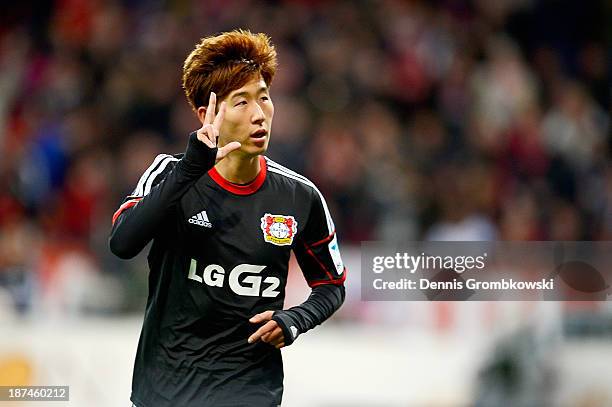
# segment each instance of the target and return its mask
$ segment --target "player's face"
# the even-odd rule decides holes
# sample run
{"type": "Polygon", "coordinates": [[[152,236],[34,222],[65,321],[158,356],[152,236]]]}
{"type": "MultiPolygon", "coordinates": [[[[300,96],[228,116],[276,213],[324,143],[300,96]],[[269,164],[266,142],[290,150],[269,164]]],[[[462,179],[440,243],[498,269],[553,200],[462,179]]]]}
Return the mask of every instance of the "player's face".
{"type": "Polygon", "coordinates": [[[242,145],[238,151],[250,156],[263,154],[267,149],[270,137],[274,108],[267,85],[260,75],[242,87],[233,91],[222,100],[226,102],[225,117],[220,129],[219,145],[222,146],[232,141],[239,141],[242,145]]]}

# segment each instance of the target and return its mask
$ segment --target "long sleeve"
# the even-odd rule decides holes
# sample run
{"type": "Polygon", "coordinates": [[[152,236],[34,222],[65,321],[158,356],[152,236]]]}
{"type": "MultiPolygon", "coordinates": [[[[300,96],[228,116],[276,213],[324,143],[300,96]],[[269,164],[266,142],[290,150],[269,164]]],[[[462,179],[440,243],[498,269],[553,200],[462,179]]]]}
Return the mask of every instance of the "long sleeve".
{"type": "Polygon", "coordinates": [[[215,164],[217,149],[211,149],[198,140],[195,132],[190,135],[186,152],[180,159],[167,155],[160,155],[143,175],[134,191],[121,206],[113,217],[113,224],[109,242],[111,251],[120,258],[127,259],[136,256],[147,244],[153,238],[165,219],[187,190],[215,164]]]}
{"type": "Polygon", "coordinates": [[[346,270],[342,261],[337,241],[335,228],[325,201],[319,190],[313,189],[313,193],[310,213],[306,226],[300,235],[294,248],[294,252],[307,282],[312,289],[310,296],[305,302],[298,306],[285,310],[275,312],[272,319],[276,321],[283,331],[286,346],[294,342],[298,335],[307,331],[322,323],[340,308],[345,298],[345,290],[344,283],[346,276],[346,270]]]}
{"type": "Polygon", "coordinates": [[[312,329],[326,320],[340,308],[345,298],[345,289],[344,285],[329,284],[314,286],[308,299],[300,305],[291,308],[287,310],[275,311],[272,319],[276,321],[283,331],[286,347],[294,342],[298,335],[312,329]]]}

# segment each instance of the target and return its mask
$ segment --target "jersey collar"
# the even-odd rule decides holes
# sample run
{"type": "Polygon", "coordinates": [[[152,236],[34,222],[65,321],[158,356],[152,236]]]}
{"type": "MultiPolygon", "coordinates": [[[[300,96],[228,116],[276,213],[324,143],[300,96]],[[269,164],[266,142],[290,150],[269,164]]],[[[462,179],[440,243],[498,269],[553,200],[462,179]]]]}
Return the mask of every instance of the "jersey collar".
{"type": "Polygon", "coordinates": [[[239,195],[249,195],[255,193],[263,184],[266,178],[267,168],[267,163],[263,156],[259,156],[260,165],[261,169],[256,178],[247,184],[237,184],[229,181],[222,177],[215,167],[214,167],[208,171],[208,175],[222,188],[232,193],[239,195]]]}

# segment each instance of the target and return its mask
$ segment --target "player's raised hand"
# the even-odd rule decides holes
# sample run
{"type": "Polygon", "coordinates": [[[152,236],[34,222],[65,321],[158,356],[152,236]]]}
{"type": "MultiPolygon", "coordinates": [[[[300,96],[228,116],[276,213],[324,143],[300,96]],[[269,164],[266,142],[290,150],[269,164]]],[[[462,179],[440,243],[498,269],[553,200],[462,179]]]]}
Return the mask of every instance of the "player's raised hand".
{"type": "Polygon", "coordinates": [[[273,311],[266,311],[256,315],[249,319],[249,322],[254,323],[260,323],[264,322],[266,323],[248,338],[248,343],[254,343],[260,340],[273,346],[278,349],[282,348],[285,345],[284,340],[284,335],[282,330],[276,321],[272,320],[273,311]]]}
{"type": "MultiPolygon", "coordinates": [[[[197,138],[206,145],[211,148],[216,148],[220,130],[225,115],[226,103],[222,101],[218,113],[216,113],[216,94],[211,92],[202,127],[197,130],[197,138]]],[[[241,143],[234,141],[218,149],[216,157],[216,162],[218,162],[227,156],[231,152],[241,147],[241,143]]]]}

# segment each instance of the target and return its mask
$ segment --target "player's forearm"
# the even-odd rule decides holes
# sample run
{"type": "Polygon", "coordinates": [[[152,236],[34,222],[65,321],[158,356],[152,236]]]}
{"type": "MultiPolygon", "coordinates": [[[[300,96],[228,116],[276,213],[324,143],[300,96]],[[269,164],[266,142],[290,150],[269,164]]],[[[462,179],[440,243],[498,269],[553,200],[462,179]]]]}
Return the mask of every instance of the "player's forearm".
{"type": "Polygon", "coordinates": [[[215,164],[216,149],[209,148],[197,139],[196,134],[192,133],[184,156],[167,175],[167,176],[134,206],[121,213],[113,225],[109,243],[112,252],[120,258],[132,258],[140,252],[155,235],[159,227],[172,208],[192,185],[215,164]]]}
{"type": "Polygon", "coordinates": [[[285,345],[291,344],[299,334],[303,333],[313,328],[328,319],[332,314],[338,310],[344,301],[345,297],[345,289],[344,285],[325,284],[314,287],[308,299],[300,305],[289,309],[275,312],[273,318],[279,325],[283,331],[285,338],[285,345]],[[292,325],[295,329],[291,329],[292,325]]]}

